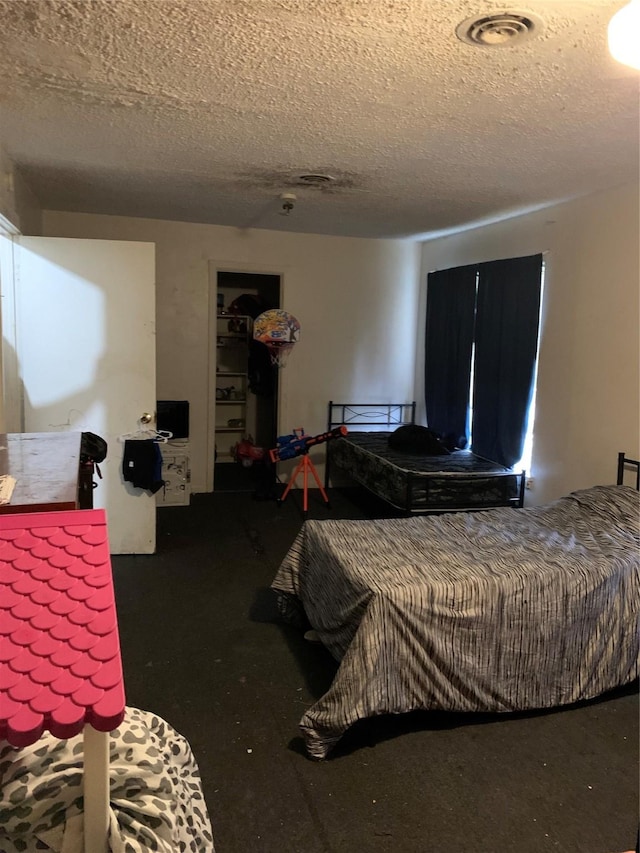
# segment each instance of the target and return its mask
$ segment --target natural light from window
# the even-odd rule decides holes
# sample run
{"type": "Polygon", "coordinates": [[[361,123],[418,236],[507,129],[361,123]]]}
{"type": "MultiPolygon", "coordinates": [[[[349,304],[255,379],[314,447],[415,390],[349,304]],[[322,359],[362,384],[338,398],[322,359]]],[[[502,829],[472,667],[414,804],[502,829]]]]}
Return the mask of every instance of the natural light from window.
{"type": "MultiPolygon", "coordinates": [[[[536,357],[534,369],[532,394],[527,416],[526,430],[522,456],[513,466],[514,471],[524,471],[530,474],[532,459],[535,415],[540,340],[541,323],[539,321],[536,357]]],[[[475,354],[475,341],[472,350],[472,362],[470,378],[468,420],[469,447],[472,447],[473,435],[473,397],[475,354]]],[[[540,321],[544,296],[545,264],[543,259],[541,271],[540,304],[540,321]]],[[[479,283],[479,272],[476,276],[476,296],[479,283]]]]}

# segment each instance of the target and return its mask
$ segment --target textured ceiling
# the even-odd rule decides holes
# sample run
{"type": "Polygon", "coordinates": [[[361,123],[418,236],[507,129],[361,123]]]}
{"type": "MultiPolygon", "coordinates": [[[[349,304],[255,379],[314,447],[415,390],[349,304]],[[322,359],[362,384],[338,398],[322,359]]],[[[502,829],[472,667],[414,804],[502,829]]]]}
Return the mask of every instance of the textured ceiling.
{"type": "Polygon", "coordinates": [[[0,142],[45,208],[160,218],[292,231],[370,237],[394,237],[444,232],[638,179],[639,148],[639,74],[616,63],[607,53],[607,22],[626,0],[533,0],[525,5],[469,0],[50,0],[0,0],[0,142]],[[468,17],[506,11],[533,13],[543,24],[528,40],[494,48],[468,45],[455,36],[456,25],[468,17]],[[335,179],[323,188],[299,185],[299,175],[319,172],[335,179]],[[294,211],[282,216],[281,193],[296,194],[294,211]]]}

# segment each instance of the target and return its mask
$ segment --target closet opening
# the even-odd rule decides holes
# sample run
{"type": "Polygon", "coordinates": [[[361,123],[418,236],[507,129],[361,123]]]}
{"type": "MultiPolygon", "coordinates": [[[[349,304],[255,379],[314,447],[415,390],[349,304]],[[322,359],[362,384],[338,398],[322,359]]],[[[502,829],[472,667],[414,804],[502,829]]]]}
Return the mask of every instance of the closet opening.
{"type": "Polygon", "coordinates": [[[209,455],[212,472],[212,491],[251,491],[267,496],[274,476],[274,469],[269,460],[269,450],[276,446],[279,384],[278,369],[272,366],[266,346],[253,340],[253,321],[264,311],[281,307],[281,275],[217,269],[211,282],[210,355],[209,455]]]}

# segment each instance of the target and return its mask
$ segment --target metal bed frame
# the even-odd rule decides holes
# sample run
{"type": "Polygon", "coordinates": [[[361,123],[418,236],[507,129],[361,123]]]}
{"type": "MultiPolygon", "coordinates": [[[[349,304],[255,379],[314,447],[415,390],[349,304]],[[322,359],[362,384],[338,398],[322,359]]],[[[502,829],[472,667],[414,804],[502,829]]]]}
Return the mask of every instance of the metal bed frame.
{"type": "MultiPolygon", "coordinates": [[[[365,430],[380,431],[380,428],[391,429],[415,423],[416,402],[402,403],[338,403],[329,400],[327,427],[328,431],[339,425],[355,426],[365,430]]],[[[390,501],[383,495],[377,495],[396,508],[408,514],[419,514],[428,512],[471,511],[503,506],[523,507],[524,503],[524,494],[526,482],[525,472],[504,471],[486,472],[476,475],[494,479],[508,477],[516,479],[517,493],[501,502],[484,505],[470,505],[466,504],[441,506],[429,504],[429,479],[419,472],[412,472],[408,470],[406,476],[406,487],[403,505],[390,501]],[[423,489],[426,502],[425,506],[416,507],[415,498],[417,489],[423,489]]],[[[325,467],[325,488],[329,487],[332,451],[328,446],[325,467]]],[[[460,479],[469,482],[476,474],[461,474],[460,479]]],[[[360,484],[377,494],[374,489],[363,482],[360,484]]],[[[437,472],[433,472],[433,480],[437,478],[437,472]]]]}
{"type": "Polygon", "coordinates": [[[624,452],[618,452],[617,480],[616,485],[622,485],[624,482],[624,476],[627,469],[635,470],[635,489],[640,492],[640,460],[632,459],[626,456],[624,452]]]}
{"type": "MultiPolygon", "coordinates": [[[[387,428],[415,424],[416,402],[406,403],[375,403],[367,404],[337,403],[331,400],[328,403],[327,428],[328,432],[336,426],[385,427],[387,428]]],[[[327,448],[325,467],[325,489],[329,488],[330,474],[330,452],[327,448]]]]}

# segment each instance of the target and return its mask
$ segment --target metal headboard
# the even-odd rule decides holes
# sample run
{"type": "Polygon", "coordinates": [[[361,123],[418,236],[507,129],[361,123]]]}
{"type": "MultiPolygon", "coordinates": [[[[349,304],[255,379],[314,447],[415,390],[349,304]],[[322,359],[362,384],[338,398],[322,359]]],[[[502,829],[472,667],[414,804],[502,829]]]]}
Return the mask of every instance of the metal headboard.
{"type": "Polygon", "coordinates": [[[635,471],[635,486],[636,490],[640,491],[640,460],[636,460],[626,457],[624,453],[620,452],[618,455],[617,485],[622,485],[624,482],[625,469],[630,469],[635,471]]]}
{"type": "Polygon", "coordinates": [[[416,402],[406,403],[367,403],[363,404],[347,403],[337,403],[329,400],[328,409],[328,430],[339,425],[369,427],[397,427],[403,425],[415,423],[416,402]]]}

